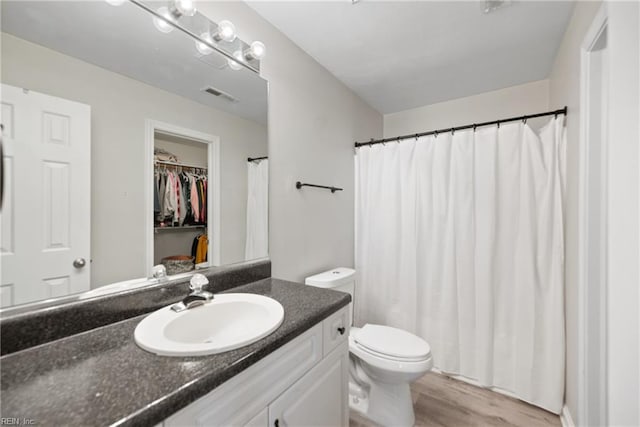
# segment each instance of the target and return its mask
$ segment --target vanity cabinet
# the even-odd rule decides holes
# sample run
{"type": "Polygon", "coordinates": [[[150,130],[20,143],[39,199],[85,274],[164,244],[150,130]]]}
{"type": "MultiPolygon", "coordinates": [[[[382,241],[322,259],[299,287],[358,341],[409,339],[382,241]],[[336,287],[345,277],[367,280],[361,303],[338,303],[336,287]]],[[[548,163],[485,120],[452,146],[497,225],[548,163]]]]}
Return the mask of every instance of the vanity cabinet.
{"type": "Polygon", "coordinates": [[[302,425],[331,426],[348,426],[348,309],[345,307],[210,392],[165,420],[164,427],[185,426],[223,426],[278,427],[302,425]]]}
{"type": "Polygon", "coordinates": [[[343,426],[348,424],[348,390],[344,383],[345,379],[348,379],[348,349],[338,348],[325,358],[302,378],[271,403],[268,409],[270,426],[343,426]]]}

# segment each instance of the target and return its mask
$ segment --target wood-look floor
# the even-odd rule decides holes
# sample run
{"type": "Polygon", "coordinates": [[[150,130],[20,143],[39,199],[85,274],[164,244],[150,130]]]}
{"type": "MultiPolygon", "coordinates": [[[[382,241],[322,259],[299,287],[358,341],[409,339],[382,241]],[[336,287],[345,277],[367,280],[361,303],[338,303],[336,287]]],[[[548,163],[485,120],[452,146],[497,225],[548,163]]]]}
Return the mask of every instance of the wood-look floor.
{"type": "MultiPolygon", "coordinates": [[[[484,426],[499,427],[514,426],[523,427],[562,426],[558,416],[519,400],[436,373],[428,373],[419,380],[412,384],[412,391],[416,421],[416,426],[434,426],[451,427],[484,426]]],[[[350,427],[372,427],[376,425],[351,411],[350,427]]]]}

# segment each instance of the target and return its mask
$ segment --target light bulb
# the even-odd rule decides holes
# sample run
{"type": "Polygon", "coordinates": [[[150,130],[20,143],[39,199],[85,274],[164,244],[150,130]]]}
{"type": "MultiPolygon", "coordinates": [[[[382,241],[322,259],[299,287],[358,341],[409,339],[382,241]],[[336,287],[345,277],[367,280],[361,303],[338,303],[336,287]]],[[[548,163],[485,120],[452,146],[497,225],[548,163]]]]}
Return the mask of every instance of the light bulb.
{"type": "Polygon", "coordinates": [[[169,22],[173,22],[173,18],[167,7],[164,6],[157,9],[157,13],[161,15],[164,18],[161,18],[154,16],[153,21],[154,25],[159,31],[163,33],[167,33],[171,32],[174,28],[169,22]]]}
{"type": "Polygon", "coordinates": [[[223,20],[218,24],[218,28],[216,32],[213,36],[215,41],[220,41],[222,40],[227,42],[231,42],[235,40],[236,36],[236,31],[235,26],[231,22],[227,20],[223,20]]]}
{"type": "Polygon", "coordinates": [[[197,11],[193,0],[174,0],[173,7],[177,13],[173,12],[178,17],[183,15],[188,16],[194,16],[197,11]]]}
{"type": "Polygon", "coordinates": [[[244,57],[248,60],[257,59],[255,60],[260,60],[265,57],[266,51],[266,47],[262,42],[258,41],[253,41],[250,46],[244,53],[244,57]]]}
{"type": "Polygon", "coordinates": [[[233,57],[237,58],[238,62],[231,59],[227,59],[228,64],[231,69],[237,71],[242,69],[244,67],[239,63],[244,61],[243,60],[243,56],[242,51],[238,50],[233,53],[233,57]]]}
{"type": "Polygon", "coordinates": [[[119,6],[123,4],[126,0],[105,0],[107,3],[113,6],[119,6]]]}
{"type": "MultiPolygon", "coordinates": [[[[213,49],[208,46],[204,43],[200,41],[196,40],[195,45],[196,43],[196,49],[203,55],[208,55],[213,52],[213,49]]],[[[211,35],[207,32],[201,34],[201,38],[209,43],[213,44],[213,40],[211,35]]]]}

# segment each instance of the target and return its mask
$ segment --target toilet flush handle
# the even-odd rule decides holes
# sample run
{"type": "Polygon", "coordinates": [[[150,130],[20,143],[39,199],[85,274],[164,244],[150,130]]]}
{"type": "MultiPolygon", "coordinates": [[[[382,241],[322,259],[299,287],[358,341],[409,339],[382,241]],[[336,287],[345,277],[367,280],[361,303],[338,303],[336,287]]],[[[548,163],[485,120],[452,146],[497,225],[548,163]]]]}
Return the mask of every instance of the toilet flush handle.
{"type": "Polygon", "coordinates": [[[338,327],[337,329],[340,334],[340,335],[344,335],[345,331],[346,331],[345,327],[338,327]]]}

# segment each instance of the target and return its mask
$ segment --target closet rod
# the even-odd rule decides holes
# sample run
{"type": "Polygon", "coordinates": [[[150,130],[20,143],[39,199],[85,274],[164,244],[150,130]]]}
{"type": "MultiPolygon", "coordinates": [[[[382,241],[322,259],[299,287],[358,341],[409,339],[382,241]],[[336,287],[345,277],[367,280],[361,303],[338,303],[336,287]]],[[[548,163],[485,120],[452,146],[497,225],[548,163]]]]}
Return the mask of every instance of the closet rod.
{"type": "Polygon", "coordinates": [[[436,135],[468,129],[475,129],[478,127],[492,125],[516,121],[525,121],[529,119],[553,115],[557,116],[561,114],[567,115],[567,107],[565,106],[564,108],[552,111],[541,113],[521,116],[486,122],[477,123],[461,126],[436,130],[425,132],[381,139],[368,141],[369,142],[356,142],[355,147],[369,146],[389,142],[397,141],[431,135],[436,135]]]}
{"type": "Polygon", "coordinates": [[[268,159],[268,157],[266,156],[262,157],[258,157],[254,158],[248,157],[248,162],[258,161],[261,160],[268,159]]]}
{"type": "Polygon", "coordinates": [[[207,167],[193,165],[185,164],[167,161],[155,160],[155,164],[167,165],[172,166],[187,168],[200,169],[207,169],[207,167]]]}

